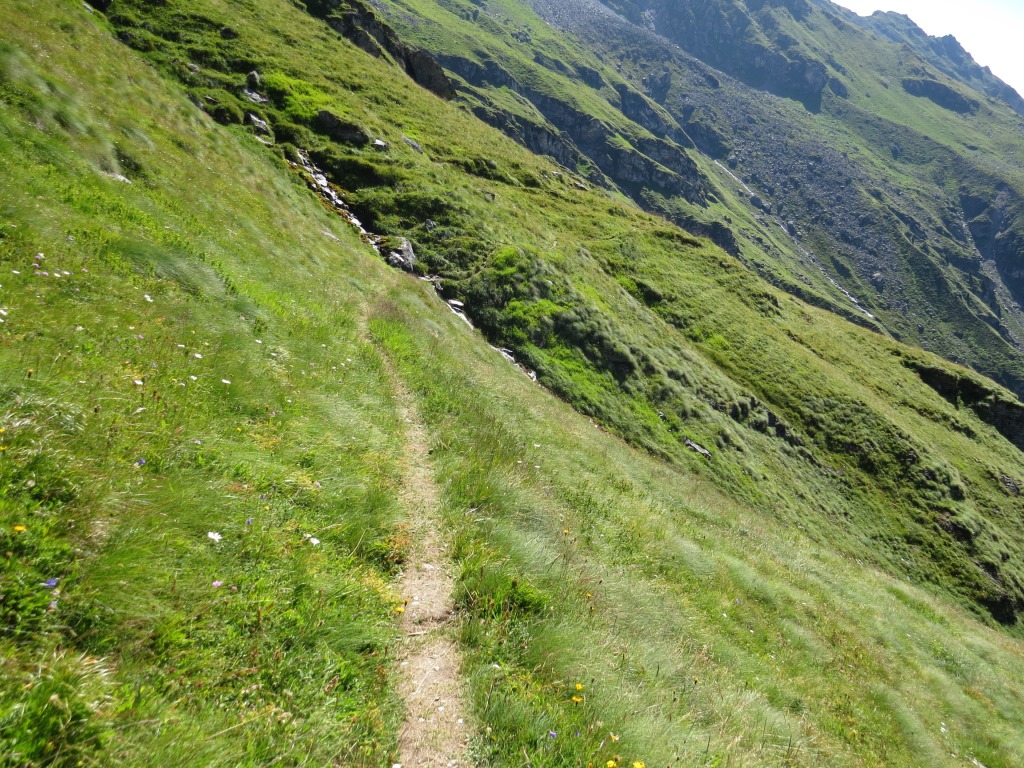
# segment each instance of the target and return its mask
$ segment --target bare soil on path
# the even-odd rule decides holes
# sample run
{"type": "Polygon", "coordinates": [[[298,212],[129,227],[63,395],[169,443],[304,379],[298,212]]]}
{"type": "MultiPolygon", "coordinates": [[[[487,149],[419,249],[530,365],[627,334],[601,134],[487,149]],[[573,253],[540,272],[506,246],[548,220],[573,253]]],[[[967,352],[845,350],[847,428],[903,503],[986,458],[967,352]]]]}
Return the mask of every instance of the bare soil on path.
{"type": "Polygon", "coordinates": [[[431,470],[428,434],[417,412],[412,396],[392,369],[392,377],[401,416],[407,425],[407,432],[400,503],[405,513],[412,546],[400,586],[405,605],[400,624],[405,636],[401,655],[399,691],[406,705],[407,718],[399,734],[399,755],[402,768],[470,768],[466,745],[470,734],[460,672],[460,656],[457,646],[445,633],[453,615],[452,594],[453,581],[440,530],[439,493],[431,470]]]}

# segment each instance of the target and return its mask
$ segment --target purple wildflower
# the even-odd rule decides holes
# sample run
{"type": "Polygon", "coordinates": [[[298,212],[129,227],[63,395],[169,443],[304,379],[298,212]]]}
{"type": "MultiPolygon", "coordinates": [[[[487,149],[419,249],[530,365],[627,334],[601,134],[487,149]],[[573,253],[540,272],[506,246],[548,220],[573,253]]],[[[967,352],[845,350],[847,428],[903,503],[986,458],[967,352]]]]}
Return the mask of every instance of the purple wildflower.
{"type": "Polygon", "coordinates": [[[55,588],[57,585],[59,580],[56,578],[51,578],[42,583],[42,585],[48,588],[55,588]]]}
{"type": "Polygon", "coordinates": [[[553,739],[557,738],[557,733],[553,731],[549,731],[549,737],[553,739]]]}
{"type": "Polygon", "coordinates": [[[211,585],[216,588],[218,588],[222,586],[223,585],[223,581],[219,580],[214,580],[211,585]]]}

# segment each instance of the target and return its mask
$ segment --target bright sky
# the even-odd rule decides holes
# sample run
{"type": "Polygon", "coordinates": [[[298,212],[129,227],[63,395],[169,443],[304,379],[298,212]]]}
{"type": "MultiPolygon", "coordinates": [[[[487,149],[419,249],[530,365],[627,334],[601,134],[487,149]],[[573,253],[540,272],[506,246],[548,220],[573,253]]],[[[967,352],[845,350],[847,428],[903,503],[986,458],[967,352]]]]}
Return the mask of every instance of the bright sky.
{"type": "Polygon", "coordinates": [[[989,66],[995,75],[1024,95],[1024,55],[1021,50],[1024,31],[1024,0],[832,0],[838,4],[866,17],[877,10],[900,12],[907,15],[929,34],[935,36],[954,35],[979,64],[989,66]]]}

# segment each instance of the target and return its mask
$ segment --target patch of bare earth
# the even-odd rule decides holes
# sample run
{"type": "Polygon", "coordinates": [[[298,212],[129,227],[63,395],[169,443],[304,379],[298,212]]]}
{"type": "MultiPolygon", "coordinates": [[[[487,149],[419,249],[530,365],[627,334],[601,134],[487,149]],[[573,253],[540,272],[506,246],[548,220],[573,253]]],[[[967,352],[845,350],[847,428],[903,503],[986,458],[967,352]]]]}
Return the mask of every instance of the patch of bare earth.
{"type": "Polygon", "coordinates": [[[398,735],[401,768],[468,768],[467,745],[469,734],[460,673],[460,659],[457,645],[445,635],[445,628],[453,614],[452,579],[440,533],[439,496],[431,471],[427,435],[410,396],[397,377],[393,377],[402,417],[408,426],[400,502],[406,513],[412,547],[400,587],[405,606],[400,625],[405,635],[400,662],[401,677],[399,691],[406,705],[407,719],[398,735]]]}

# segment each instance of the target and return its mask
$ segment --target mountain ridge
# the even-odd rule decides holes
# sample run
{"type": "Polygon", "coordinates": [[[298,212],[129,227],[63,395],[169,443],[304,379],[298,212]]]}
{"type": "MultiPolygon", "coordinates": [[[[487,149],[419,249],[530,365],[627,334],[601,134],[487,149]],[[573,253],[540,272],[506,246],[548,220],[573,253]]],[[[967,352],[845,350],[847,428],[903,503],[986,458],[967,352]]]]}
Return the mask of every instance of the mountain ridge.
{"type": "Polygon", "coordinates": [[[993,74],[989,67],[980,66],[954,35],[935,36],[929,35],[908,16],[894,12],[875,11],[871,16],[858,16],[859,23],[895,42],[903,42],[925,56],[927,60],[945,74],[954,77],[973,88],[1003,101],[1018,114],[1024,114],[1024,98],[1012,87],[993,74]]]}

